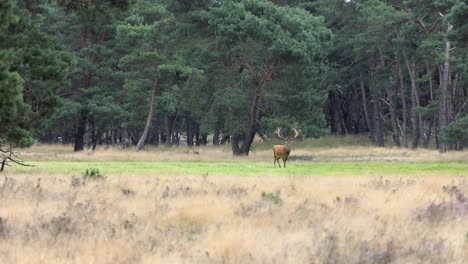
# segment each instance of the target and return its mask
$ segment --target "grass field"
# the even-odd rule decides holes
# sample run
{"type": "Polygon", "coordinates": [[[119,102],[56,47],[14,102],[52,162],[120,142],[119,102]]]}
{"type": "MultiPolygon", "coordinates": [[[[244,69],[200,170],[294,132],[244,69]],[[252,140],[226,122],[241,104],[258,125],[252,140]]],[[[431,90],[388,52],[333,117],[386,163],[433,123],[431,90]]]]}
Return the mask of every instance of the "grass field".
{"type": "Polygon", "coordinates": [[[160,175],[221,175],[244,176],[265,176],[269,175],[288,176],[368,176],[372,175],[381,176],[418,176],[443,175],[464,176],[468,175],[468,163],[458,162],[364,162],[290,162],[286,169],[274,168],[272,163],[260,162],[216,162],[198,161],[176,162],[164,161],[160,162],[138,161],[113,161],[107,162],[99,161],[95,162],[89,161],[37,161],[29,163],[36,167],[17,167],[12,171],[16,174],[18,173],[42,175],[48,174],[61,175],[77,175],[89,168],[95,168],[107,175],[139,175],[144,174],[149,175],[153,174],[160,175]]]}
{"type": "Polygon", "coordinates": [[[274,168],[269,146],[258,145],[249,157],[232,157],[228,148],[158,148],[136,153],[130,150],[99,149],[95,152],[72,153],[70,146],[38,145],[23,151],[22,156],[32,167],[11,167],[0,178],[0,263],[467,263],[468,256],[468,152],[457,152],[440,155],[437,151],[390,148],[356,147],[349,138],[350,145],[326,147],[316,142],[301,144],[293,152],[287,168],[274,168]],[[84,177],[85,170],[97,168],[104,177],[84,177]]]}

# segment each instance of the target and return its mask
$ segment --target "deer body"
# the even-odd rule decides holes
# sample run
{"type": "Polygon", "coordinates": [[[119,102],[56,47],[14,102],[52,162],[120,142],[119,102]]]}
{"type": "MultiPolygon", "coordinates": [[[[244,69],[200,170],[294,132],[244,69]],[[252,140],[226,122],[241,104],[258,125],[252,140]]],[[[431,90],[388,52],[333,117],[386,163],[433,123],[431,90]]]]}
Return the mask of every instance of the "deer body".
{"type": "Polygon", "coordinates": [[[280,139],[284,139],[285,143],[284,145],[273,145],[274,163],[275,168],[277,162],[280,169],[281,167],[279,160],[282,159],[283,161],[283,167],[286,167],[286,162],[290,154],[293,141],[297,138],[298,134],[297,130],[293,128],[293,130],[295,134],[294,136],[289,136],[285,139],[281,134],[281,130],[279,127],[276,131],[276,133],[280,139]]]}
{"type": "Polygon", "coordinates": [[[288,158],[291,151],[291,149],[286,145],[275,145],[273,146],[274,160],[274,165],[276,168],[276,161],[281,169],[281,166],[279,160],[280,159],[284,160],[283,161],[283,166],[286,167],[286,162],[288,158]]]}

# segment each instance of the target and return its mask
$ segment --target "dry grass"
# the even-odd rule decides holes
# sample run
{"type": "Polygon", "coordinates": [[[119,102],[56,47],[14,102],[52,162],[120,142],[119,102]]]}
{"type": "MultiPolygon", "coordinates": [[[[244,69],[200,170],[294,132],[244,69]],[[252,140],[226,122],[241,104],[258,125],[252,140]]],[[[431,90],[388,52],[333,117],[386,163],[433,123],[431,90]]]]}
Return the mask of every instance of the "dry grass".
{"type": "MultiPolygon", "coordinates": [[[[383,177],[367,174],[360,177],[310,176],[208,176],[147,174],[109,175],[103,179],[84,181],[83,177],[41,172],[32,175],[12,174],[0,175],[0,263],[468,263],[468,179],[455,176],[426,176],[383,177]]],[[[232,158],[229,148],[171,149],[160,148],[136,153],[130,150],[104,149],[94,152],[72,153],[70,146],[50,146],[40,145],[24,151],[25,160],[142,161],[224,161],[234,162],[271,161],[270,150],[257,150],[250,157],[232,158]]],[[[322,148],[297,148],[293,153],[296,160],[313,161],[468,161],[467,152],[458,152],[441,155],[434,151],[426,150],[386,149],[350,146],[330,149],[322,148]]]]}
{"type": "Polygon", "coordinates": [[[72,177],[16,175],[2,179],[0,186],[0,263],[308,263],[465,263],[468,258],[468,182],[463,178],[446,177],[386,178],[362,177],[354,178],[332,177],[241,177],[149,176],[135,175],[108,177],[103,180],[83,182],[82,178],[72,177]]]}

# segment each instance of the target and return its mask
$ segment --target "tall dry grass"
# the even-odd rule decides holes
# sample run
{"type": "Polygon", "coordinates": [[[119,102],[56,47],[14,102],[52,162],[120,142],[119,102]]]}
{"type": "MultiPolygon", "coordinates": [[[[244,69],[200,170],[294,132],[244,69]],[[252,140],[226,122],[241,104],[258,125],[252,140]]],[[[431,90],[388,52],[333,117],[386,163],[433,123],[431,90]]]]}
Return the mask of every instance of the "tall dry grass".
{"type": "MultiPolygon", "coordinates": [[[[342,177],[206,176],[141,174],[135,175],[114,175],[98,180],[86,180],[81,176],[59,176],[45,172],[34,175],[11,174],[7,172],[0,176],[0,263],[466,263],[468,259],[468,182],[464,177],[445,176],[391,177],[385,178],[366,175],[359,177],[342,177]]],[[[73,153],[71,146],[53,145],[36,145],[20,153],[25,160],[142,161],[271,161],[271,151],[264,146],[255,148],[249,157],[233,157],[229,147],[179,148],[150,148],[146,151],[122,150],[112,147],[78,153],[73,153]]],[[[433,150],[412,150],[396,148],[376,148],[368,146],[320,147],[304,147],[299,142],[291,155],[291,160],[321,161],[468,161],[467,151],[441,154],[433,150]]]]}
{"type": "Polygon", "coordinates": [[[104,179],[84,181],[82,177],[30,175],[0,177],[0,263],[466,263],[468,259],[468,182],[465,178],[451,177],[378,178],[372,177],[310,177],[158,176],[133,175],[108,177],[104,179]]]}

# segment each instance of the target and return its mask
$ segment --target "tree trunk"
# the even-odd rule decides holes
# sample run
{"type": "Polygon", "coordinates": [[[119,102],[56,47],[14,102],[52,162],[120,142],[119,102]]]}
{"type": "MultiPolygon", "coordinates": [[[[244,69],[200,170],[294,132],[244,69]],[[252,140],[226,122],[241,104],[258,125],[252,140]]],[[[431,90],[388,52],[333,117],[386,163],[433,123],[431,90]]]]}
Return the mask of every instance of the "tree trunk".
{"type": "Polygon", "coordinates": [[[116,136],[116,132],[112,127],[111,131],[111,135],[110,133],[111,137],[111,144],[114,145],[117,143],[116,136]]]}
{"type": "Polygon", "coordinates": [[[98,139],[98,132],[96,130],[95,125],[95,121],[93,118],[91,121],[90,119],[91,129],[91,138],[92,146],[92,150],[95,151],[97,145],[98,139]]]}
{"type": "Polygon", "coordinates": [[[251,108],[251,117],[250,123],[249,130],[244,138],[242,146],[240,150],[239,155],[248,155],[252,144],[256,134],[258,130],[258,122],[260,118],[260,109],[259,105],[260,103],[260,99],[262,92],[258,90],[262,89],[257,87],[255,98],[251,108]]]}
{"type": "Polygon", "coordinates": [[[372,115],[373,121],[373,129],[375,137],[375,144],[380,147],[384,147],[384,142],[383,129],[381,120],[380,115],[380,96],[379,90],[375,88],[374,83],[373,71],[375,70],[374,63],[375,62],[371,61],[371,66],[369,74],[369,88],[373,105],[373,111],[372,115]]]}
{"type": "Polygon", "coordinates": [[[402,123],[402,128],[403,146],[408,149],[408,128],[407,130],[408,118],[407,106],[406,97],[406,91],[404,83],[404,78],[401,64],[399,60],[397,60],[397,67],[399,83],[401,100],[402,102],[402,119],[403,125],[402,123]]]}
{"type": "MultiPolygon", "coordinates": [[[[390,111],[391,120],[392,128],[392,138],[393,142],[396,146],[400,146],[400,141],[398,127],[398,120],[396,107],[393,96],[389,88],[390,84],[386,84],[388,85],[385,85],[385,90],[387,94],[390,111]]],[[[381,50],[379,48],[379,54],[381,62],[381,66],[386,70],[386,67],[383,55],[381,50]]]]}
{"type": "Polygon", "coordinates": [[[348,120],[347,115],[348,111],[347,110],[343,105],[344,104],[341,99],[339,101],[338,110],[340,122],[340,126],[341,134],[343,135],[347,135],[348,133],[347,118],[348,120]]]}
{"type": "Polygon", "coordinates": [[[425,148],[427,148],[429,145],[432,132],[433,125],[435,121],[435,118],[431,118],[429,122],[429,126],[428,129],[423,138],[423,143],[425,148]]]}
{"type": "Polygon", "coordinates": [[[186,129],[187,143],[188,147],[192,147],[193,145],[193,135],[191,122],[189,118],[186,118],[186,129]]]}
{"type": "Polygon", "coordinates": [[[219,133],[220,135],[219,131],[220,132],[219,128],[216,128],[214,131],[213,135],[213,139],[212,141],[213,145],[217,145],[215,146],[219,145],[219,133]]]}
{"type": "Polygon", "coordinates": [[[63,139],[62,144],[69,144],[71,142],[70,135],[71,134],[69,130],[67,129],[64,133],[63,137],[62,137],[63,139]]]}
{"type": "Polygon", "coordinates": [[[174,117],[172,116],[166,116],[165,119],[165,124],[166,136],[165,134],[166,139],[165,144],[168,145],[168,146],[173,144],[172,140],[172,136],[174,121],[174,117]]]}
{"type": "Polygon", "coordinates": [[[87,114],[85,110],[82,110],[80,114],[80,118],[78,122],[77,131],[76,130],[75,140],[74,151],[76,152],[84,150],[84,137],[86,130],[87,114]]]}
{"type": "Polygon", "coordinates": [[[380,116],[380,104],[379,99],[380,99],[376,91],[372,91],[371,94],[373,102],[373,117],[374,129],[373,127],[375,138],[375,144],[380,147],[384,147],[384,141],[382,124],[380,116]]]}
{"type": "Polygon", "coordinates": [[[261,116],[261,109],[260,105],[263,97],[264,89],[264,85],[269,81],[271,81],[273,72],[275,71],[278,65],[278,62],[273,62],[265,67],[262,71],[262,75],[259,79],[250,64],[244,59],[244,65],[247,69],[253,82],[255,85],[255,94],[250,110],[250,120],[248,132],[246,134],[239,152],[234,150],[233,146],[233,155],[248,155],[255,136],[258,131],[258,126],[261,116]]]}
{"type": "MultiPolygon", "coordinates": [[[[430,120],[429,122],[429,126],[426,133],[425,131],[423,134],[423,143],[425,148],[427,148],[428,147],[430,143],[430,139],[432,134],[432,130],[436,122],[437,116],[433,116],[430,120]]],[[[433,87],[432,72],[427,61],[426,62],[426,68],[429,81],[430,99],[430,103],[434,102],[433,87]]]]}
{"type": "Polygon", "coordinates": [[[363,77],[361,72],[360,75],[360,84],[362,100],[362,108],[364,113],[365,121],[367,126],[367,130],[368,130],[372,139],[374,137],[373,133],[372,126],[368,112],[367,99],[364,82],[363,77]]]}
{"type": "MultiPolygon", "coordinates": [[[[449,116],[448,101],[447,103],[448,98],[448,94],[450,70],[450,51],[451,43],[448,39],[445,42],[445,52],[442,78],[440,87],[441,89],[439,101],[439,136],[440,140],[439,145],[439,152],[443,153],[449,150],[449,145],[444,142],[445,130],[449,122],[449,116]]],[[[452,29],[452,25],[449,25],[447,31],[449,33],[452,29]]]]}
{"type": "MultiPolygon", "coordinates": [[[[87,116],[87,112],[83,108],[80,113],[80,117],[78,121],[78,125],[75,136],[75,140],[74,151],[76,152],[84,150],[85,143],[85,139],[84,139],[86,131],[87,116]]],[[[84,25],[82,25],[80,34],[81,44],[81,49],[87,48],[88,28],[84,25]]],[[[92,76],[90,70],[82,72],[83,79],[82,80],[83,84],[83,88],[89,88],[91,85],[92,76]]]]}
{"type": "Polygon", "coordinates": [[[260,108],[261,100],[261,96],[263,92],[262,87],[257,87],[256,91],[256,95],[253,103],[251,109],[251,116],[249,130],[243,138],[242,147],[240,148],[240,152],[236,155],[249,155],[250,150],[254,139],[259,130],[259,121],[261,117],[261,106],[260,108]]]}
{"type": "Polygon", "coordinates": [[[179,145],[180,142],[179,131],[177,128],[175,132],[174,131],[172,138],[173,136],[173,142],[175,145],[179,145]]]}
{"type": "Polygon", "coordinates": [[[399,148],[400,144],[401,146],[400,139],[398,128],[398,122],[397,111],[394,98],[388,86],[385,87],[389,102],[390,114],[391,118],[392,130],[392,138],[394,145],[398,146],[399,148]]]}
{"type": "Polygon", "coordinates": [[[226,143],[226,142],[229,143],[230,143],[231,139],[231,137],[232,136],[223,134],[223,136],[221,138],[220,144],[223,145],[227,144],[226,143]]]}
{"type": "Polygon", "coordinates": [[[239,138],[241,137],[237,136],[232,136],[231,144],[233,155],[241,155],[241,152],[239,146],[239,138]]]}
{"type": "Polygon", "coordinates": [[[329,112],[329,116],[330,120],[329,121],[330,133],[332,134],[336,134],[338,130],[336,124],[336,114],[333,107],[332,106],[332,99],[329,94],[329,102],[328,106],[329,112]]]}
{"type": "Polygon", "coordinates": [[[195,145],[198,146],[201,144],[200,135],[200,131],[199,124],[195,123],[194,126],[194,131],[195,141],[195,145]]]}
{"type": "Polygon", "coordinates": [[[156,146],[159,146],[159,129],[156,129],[154,133],[154,137],[153,141],[156,146]]]}
{"type": "Polygon", "coordinates": [[[417,110],[420,106],[418,88],[417,90],[417,85],[416,66],[414,62],[410,63],[406,58],[406,63],[408,71],[410,76],[411,82],[411,90],[412,94],[411,99],[412,105],[411,110],[412,128],[413,138],[412,147],[413,149],[418,147],[420,138],[421,130],[421,117],[417,110]]]}
{"type": "Polygon", "coordinates": [[[202,134],[201,137],[201,144],[205,146],[207,145],[208,141],[208,135],[206,134],[202,134]]]}
{"type": "Polygon", "coordinates": [[[155,67],[154,77],[154,81],[150,105],[150,109],[148,115],[147,121],[143,132],[141,137],[137,145],[136,150],[139,151],[143,149],[145,144],[146,139],[148,135],[148,132],[150,128],[154,113],[154,109],[155,101],[158,85],[157,68],[158,66],[155,67]]]}

